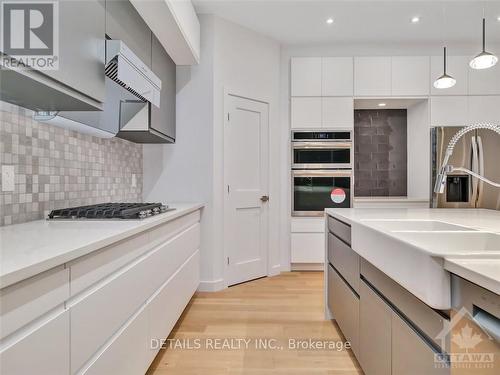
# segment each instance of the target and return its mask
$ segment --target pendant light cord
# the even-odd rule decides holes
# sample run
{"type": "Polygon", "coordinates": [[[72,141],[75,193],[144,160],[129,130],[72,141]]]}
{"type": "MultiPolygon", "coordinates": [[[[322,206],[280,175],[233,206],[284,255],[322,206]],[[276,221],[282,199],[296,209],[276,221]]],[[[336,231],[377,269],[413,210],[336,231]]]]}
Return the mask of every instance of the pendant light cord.
{"type": "Polygon", "coordinates": [[[444,56],[443,60],[444,68],[444,75],[448,74],[447,73],[446,71],[447,63],[447,51],[446,53],[447,48],[445,46],[444,49],[444,56]]]}
{"type": "Polygon", "coordinates": [[[485,52],[485,19],[483,15],[482,26],[482,30],[483,38],[482,42],[483,52],[485,52]]]}

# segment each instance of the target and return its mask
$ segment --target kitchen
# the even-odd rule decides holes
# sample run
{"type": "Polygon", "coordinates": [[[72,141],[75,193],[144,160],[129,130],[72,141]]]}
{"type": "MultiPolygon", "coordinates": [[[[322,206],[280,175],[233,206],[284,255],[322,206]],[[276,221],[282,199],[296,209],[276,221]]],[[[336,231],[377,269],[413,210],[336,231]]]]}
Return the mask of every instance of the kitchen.
{"type": "Polygon", "coordinates": [[[218,373],[486,374],[498,371],[500,257],[499,170],[500,67],[497,63],[500,8],[496,2],[369,2],[304,1],[256,2],[100,0],[51,2],[53,34],[37,29],[36,14],[47,14],[42,4],[2,0],[2,21],[2,68],[0,74],[1,213],[0,218],[0,369],[3,374],[58,373],[218,373]],[[34,54],[43,62],[40,43],[51,48],[57,68],[14,66],[34,54]],[[469,363],[464,352],[484,355],[478,363],[469,363]],[[25,43],[39,45],[32,51],[24,52],[25,43]],[[18,16],[28,8],[27,24],[18,16]],[[469,332],[473,342],[459,341],[469,332]]]}

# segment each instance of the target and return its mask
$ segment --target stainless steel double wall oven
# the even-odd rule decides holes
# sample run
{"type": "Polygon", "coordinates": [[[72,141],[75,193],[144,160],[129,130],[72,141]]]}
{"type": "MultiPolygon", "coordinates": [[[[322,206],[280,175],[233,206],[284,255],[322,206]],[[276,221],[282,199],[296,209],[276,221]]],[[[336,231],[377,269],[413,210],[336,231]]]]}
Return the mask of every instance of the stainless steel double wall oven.
{"type": "Polygon", "coordinates": [[[353,192],[353,162],[352,131],[345,131],[301,130],[292,132],[292,216],[322,216],[325,208],[346,207],[351,207],[353,192]]]}

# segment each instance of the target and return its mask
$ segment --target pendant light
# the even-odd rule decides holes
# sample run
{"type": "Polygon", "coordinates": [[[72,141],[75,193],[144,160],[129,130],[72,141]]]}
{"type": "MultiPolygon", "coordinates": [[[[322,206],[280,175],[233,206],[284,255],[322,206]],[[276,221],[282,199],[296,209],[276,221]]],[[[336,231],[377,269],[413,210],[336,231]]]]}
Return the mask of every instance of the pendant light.
{"type": "Polygon", "coordinates": [[[451,76],[446,73],[447,62],[446,59],[447,58],[446,47],[444,47],[443,60],[444,69],[444,73],[439,78],[434,81],[433,86],[437,89],[444,89],[453,87],[456,83],[456,80],[451,76]]]}
{"type": "Polygon", "coordinates": [[[485,18],[483,18],[482,23],[482,52],[472,59],[469,64],[471,68],[476,69],[486,69],[494,66],[498,62],[498,57],[490,53],[485,51],[485,18]]]}

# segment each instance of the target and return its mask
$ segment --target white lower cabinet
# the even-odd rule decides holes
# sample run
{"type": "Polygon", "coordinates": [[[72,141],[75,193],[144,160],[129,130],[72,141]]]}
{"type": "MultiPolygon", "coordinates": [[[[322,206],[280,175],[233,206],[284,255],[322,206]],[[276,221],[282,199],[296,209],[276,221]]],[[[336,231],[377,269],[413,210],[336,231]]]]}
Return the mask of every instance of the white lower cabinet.
{"type": "Polygon", "coordinates": [[[150,344],[147,333],[148,327],[148,318],[146,309],[142,309],[122,330],[122,331],[91,364],[82,371],[82,374],[91,375],[101,375],[110,374],[131,375],[144,374],[149,366],[150,361],[148,355],[150,344]]]}
{"type": "Polygon", "coordinates": [[[199,251],[196,251],[165,285],[163,285],[147,304],[147,309],[149,325],[148,340],[153,344],[147,355],[151,361],[159,351],[154,346],[162,339],[167,338],[179,317],[185,308],[198,286],[199,282],[199,276],[200,258],[199,251]]]}
{"type": "Polygon", "coordinates": [[[291,263],[316,263],[323,264],[325,256],[324,249],[324,241],[325,243],[324,233],[291,233],[291,263]]]}
{"type": "Polygon", "coordinates": [[[37,328],[18,341],[7,347],[0,352],[0,373],[8,375],[22,375],[31,374],[44,375],[69,374],[70,369],[69,360],[69,342],[70,338],[69,315],[69,311],[64,311],[49,320],[41,326],[37,328]]]}

